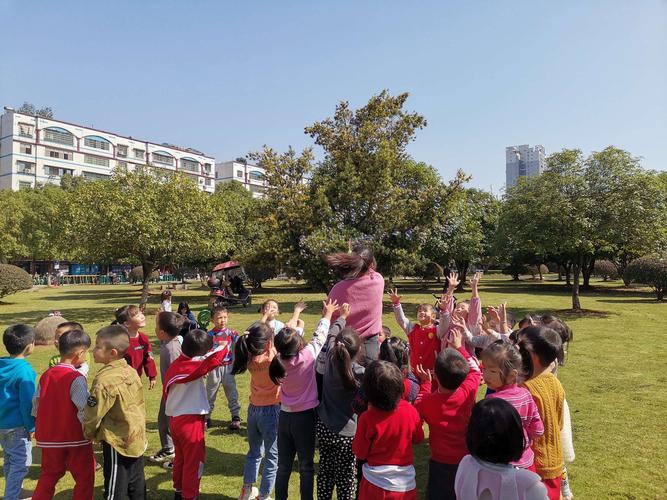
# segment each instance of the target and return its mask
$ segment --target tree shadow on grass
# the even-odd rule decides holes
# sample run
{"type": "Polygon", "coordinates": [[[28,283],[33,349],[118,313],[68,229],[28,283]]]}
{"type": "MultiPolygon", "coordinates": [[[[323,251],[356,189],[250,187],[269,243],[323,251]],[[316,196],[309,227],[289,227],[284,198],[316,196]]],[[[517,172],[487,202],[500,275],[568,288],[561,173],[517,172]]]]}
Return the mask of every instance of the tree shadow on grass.
{"type": "Polygon", "coordinates": [[[637,299],[602,299],[598,300],[599,302],[617,304],[667,304],[667,301],[658,301],[654,296],[653,298],[637,299]]]}

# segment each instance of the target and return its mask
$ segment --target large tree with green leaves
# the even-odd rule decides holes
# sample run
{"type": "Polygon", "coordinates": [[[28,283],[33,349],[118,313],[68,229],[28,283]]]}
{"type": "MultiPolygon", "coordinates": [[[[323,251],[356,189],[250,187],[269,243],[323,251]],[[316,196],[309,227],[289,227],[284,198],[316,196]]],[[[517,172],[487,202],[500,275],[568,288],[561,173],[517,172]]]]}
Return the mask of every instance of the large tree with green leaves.
{"type": "Polygon", "coordinates": [[[26,256],[28,252],[24,245],[23,231],[22,227],[23,219],[26,213],[26,209],[25,198],[21,197],[19,193],[8,189],[0,190],[0,263],[6,263],[13,259],[26,256]]]}
{"type": "Polygon", "coordinates": [[[229,247],[229,228],[227,222],[215,212],[207,194],[202,192],[193,181],[181,174],[166,175],[149,167],[142,167],[133,171],[117,170],[111,179],[79,183],[74,189],[69,211],[72,222],[70,230],[80,256],[87,261],[110,262],[116,259],[124,259],[141,264],[143,272],[142,305],[148,300],[148,284],[151,273],[160,266],[192,260],[206,260],[225,254],[229,247]]]}

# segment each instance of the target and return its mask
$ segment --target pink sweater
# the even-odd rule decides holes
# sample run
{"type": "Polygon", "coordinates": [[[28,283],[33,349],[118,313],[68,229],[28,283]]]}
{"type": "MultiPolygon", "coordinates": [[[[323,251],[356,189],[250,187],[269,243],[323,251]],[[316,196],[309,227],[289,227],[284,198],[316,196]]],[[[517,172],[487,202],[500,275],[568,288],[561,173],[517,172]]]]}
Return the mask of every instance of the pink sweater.
{"type": "MultiPolygon", "coordinates": [[[[384,291],[384,279],[382,275],[371,269],[365,275],[340,281],[334,285],[329,293],[328,298],[337,300],[339,304],[347,303],[352,306],[346,325],[353,328],[364,338],[377,334],[382,330],[382,303],[384,291]]],[[[334,313],[332,321],[337,319],[339,313],[334,313]]]]}

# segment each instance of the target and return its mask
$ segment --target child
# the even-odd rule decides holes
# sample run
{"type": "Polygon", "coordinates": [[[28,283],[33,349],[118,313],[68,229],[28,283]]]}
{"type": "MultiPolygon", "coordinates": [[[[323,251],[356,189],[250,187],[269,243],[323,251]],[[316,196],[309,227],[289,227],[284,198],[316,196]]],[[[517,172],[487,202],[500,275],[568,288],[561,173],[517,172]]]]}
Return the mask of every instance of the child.
{"type": "Polygon", "coordinates": [[[537,406],[544,425],[544,434],[534,440],[532,447],[535,455],[535,468],[546,488],[550,499],[559,500],[561,491],[561,481],[564,465],[563,450],[560,434],[563,427],[563,412],[565,393],[559,381],[552,372],[552,363],[562,357],[562,342],[558,333],[548,327],[530,326],[522,330],[519,337],[519,346],[527,378],[523,385],[529,390],[537,406]]]}
{"type": "Polygon", "coordinates": [[[404,380],[403,379],[404,387],[403,398],[410,403],[414,403],[418,395],[420,387],[419,381],[411,371],[409,366],[410,346],[403,340],[396,337],[390,337],[384,341],[380,348],[380,359],[394,364],[400,369],[403,374],[404,380]]]}
{"type": "Polygon", "coordinates": [[[353,401],[363,378],[364,369],[356,360],[361,347],[361,340],[357,332],[351,328],[345,328],[335,336],[330,335],[326,342],[331,345],[327,355],[323,380],[322,401],[318,408],[317,436],[319,445],[320,459],[317,480],[317,499],[331,499],[335,487],[338,499],[352,499],[355,494],[355,484],[356,462],[352,447],[352,442],[357,426],[357,417],[352,408],[353,401]]]}
{"type": "MultiPolygon", "coordinates": [[[[471,300],[456,302],[453,294],[455,290],[460,283],[457,272],[451,272],[448,278],[448,289],[439,302],[440,314],[437,334],[441,340],[443,349],[448,347],[454,330],[459,329],[455,322],[463,321],[471,332],[473,336],[479,335],[482,316],[481,309],[481,303],[478,292],[478,285],[483,273],[477,272],[470,281],[471,289],[471,300]]],[[[466,340],[465,345],[466,349],[471,356],[474,356],[474,346],[466,340]]]]}
{"type": "Polygon", "coordinates": [[[89,394],[86,378],[75,368],[85,362],[91,343],[90,337],[81,330],[75,329],[63,333],[59,338],[60,362],[46,371],[40,378],[33,405],[33,413],[36,417],[36,445],[42,449],[41,472],[32,498],[36,500],[49,500],[53,498],[57,482],[69,471],[76,482],[71,496],[73,500],[88,500],[93,497],[94,489],[95,460],[91,442],[83,436],[82,423],[89,394]]]}
{"type": "Polygon", "coordinates": [[[392,337],[392,333],[390,328],[386,326],[383,325],[379,334],[378,335],[378,342],[381,346],[383,342],[387,339],[392,337]]]}
{"type": "Polygon", "coordinates": [[[156,368],[152,353],[152,345],[145,333],[139,331],[139,329],[145,327],[146,321],[144,313],[137,306],[129,305],[119,308],[116,312],[116,321],[127,329],[130,340],[129,348],[125,354],[126,360],[137,372],[140,377],[143,370],[149,379],[149,389],[155,388],[157,373],[156,368]]]}
{"type": "MultiPolygon", "coordinates": [[[[188,320],[179,314],[168,312],[162,312],[157,316],[155,329],[157,338],[161,341],[160,350],[160,375],[163,387],[166,381],[166,374],[169,367],[181,354],[181,343],[178,337],[184,325],[188,320]]],[[[149,460],[156,463],[164,463],[174,458],[174,447],[169,428],[169,420],[165,412],[165,401],[162,397],[158,415],[158,429],[161,445],[161,449],[156,453],[149,457],[149,460]]]]}
{"type": "Polygon", "coordinates": [[[221,344],[229,346],[228,353],[221,366],[217,367],[209,373],[206,382],[206,387],[210,409],[210,413],[206,421],[208,429],[213,424],[211,419],[213,412],[218,391],[222,384],[232,418],[228,430],[239,430],[241,426],[240,411],[240,405],[238,401],[238,393],[235,378],[232,373],[233,352],[234,344],[238,338],[238,332],[228,327],[228,312],[226,308],[218,306],[213,309],[211,317],[214,326],[208,333],[212,338],[214,347],[221,344]]]}
{"type": "Polygon", "coordinates": [[[413,464],[413,445],[421,442],[424,438],[421,420],[415,408],[401,398],[403,391],[403,374],[394,364],[378,360],[371,363],[366,369],[363,382],[363,387],[370,403],[367,411],[359,417],[356,433],[352,443],[353,452],[359,460],[365,460],[359,494],[360,499],[417,499],[415,472],[413,464]]]}
{"type": "MultiPolygon", "coordinates": [[[[78,330],[83,331],[83,326],[77,322],[64,322],[56,327],[54,338],[54,344],[57,350],[59,347],[59,338],[65,333],[72,330],[78,330]]],[[[85,377],[87,377],[90,361],[90,355],[87,351],[85,358],[80,365],[74,367],[85,377]]],[[[50,368],[60,363],[60,353],[50,358],[48,366],[50,368]]]]}
{"type": "Polygon", "coordinates": [[[294,311],[292,316],[288,322],[284,323],[276,319],[280,313],[278,303],[272,299],[267,299],[262,305],[260,309],[262,316],[260,321],[265,322],[271,326],[274,331],[274,335],[276,335],[286,326],[290,327],[295,329],[299,335],[303,336],[303,322],[299,319],[300,315],[307,306],[304,302],[300,301],[294,305],[294,311]]]}
{"type": "Polygon", "coordinates": [[[341,306],[341,313],[334,323],[330,327],[327,338],[316,360],[315,372],[318,394],[318,399],[321,403],[322,395],[323,379],[327,361],[328,351],[335,341],[336,336],[346,327],[346,322],[350,312],[350,305],[346,303],[341,306]]]}
{"type": "Polygon", "coordinates": [[[205,460],[205,419],[210,410],[203,377],[212,370],[222,364],[228,353],[229,343],[222,341],[213,348],[213,338],[204,331],[195,329],[183,340],[182,355],[173,362],[167,371],[163,396],[166,400],[165,411],[170,418],[170,429],[175,449],[175,456],[173,464],[173,482],[175,490],[175,500],[195,500],[199,494],[199,487],[205,460]]]}
{"type": "Polygon", "coordinates": [[[188,331],[192,329],[196,329],[200,327],[199,326],[194,315],[190,309],[188,302],[179,302],[177,313],[187,318],[188,322],[186,325],[188,331]]]}
{"type": "Polygon", "coordinates": [[[274,385],[269,376],[269,366],[276,353],[273,343],[273,329],[266,323],[256,322],[236,342],[232,374],[236,375],[248,370],[250,374],[250,402],[248,407],[247,436],[249,448],[244,466],[243,485],[239,499],[246,500],[251,498],[268,499],[274,487],[277,469],[278,457],[277,438],[280,407],[280,386],[274,385]],[[252,485],[257,479],[264,449],[264,466],[259,490],[252,485]]]}
{"type": "Polygon", "coordinates": [[[408,337],[410,349],[410,363],[413,368],[420,364],[426,370],[433,371],[437,354],[441,351],[441,342],[437,335],[436,326],[434,322],[434,312],[433,307],[429,304],[420,304],[417,308],[417,324],[412,323],[404,314],[396,288],[390,292],[390,299],[393,305],[394,313],[399,326],[404,330],[408,337]]]}
{"type": "Polygon", "coordinates": [[[160,312],[172,312],[172,305],[171,301],[172,293],[170,290],[166,290],[161,293],[160,300],[161,303],[160,308],[160,312]]]}
{"type": "Polygon", "coordinates": [[[316,414],[315,409],[318,405],[317,390],[315,376],[315,365],[316,359],[325,341],[333,312],[339,307],[336,301],[329,301],[324,304],[322,317],[313,336],[312,341],[306,345],[302,337],[293,328],[285,327],[275,336],[274,344],[278,354],[273,358],[269,367],[269,375],[274,384],[281,385],[281,398],[282,404],[279,417],[278,436],[278,469],[276,481],[276,500],[285,500],[288,496],[288,486],[295,455],[298,455],[300,478],[300,499],[305,500],[313,499],[315,434],[316,414]]]}
{"type": "Polygon", "coordinates": [[[519,415],[512,405],[499,398],[482,400],[474,406],[466,434],[466,443],[470,453],[462,459],[457,472],[455,486],[457,498],[499,500],[505,499],[530,500],[546,500],[546,490],[538,475],[530,471],[516,468],[510,464],[518,460],[525,449],[524,434],[519,415]]]}
{"type": "Polygon", "coordinates": [[[510,342],[499,340],[489,345],[482,353],[481,357],[483,365],[483,378],[489,388],[495,391],[485,397],[488,398],[501,398],[510,403],[516,410],[520,417],[524,433],[525,449],[519,460],[511,463],[515,466],[534,470],[533,464],[534,456],[531,446],[534,439],[544,434],[544,427],[537,406],[528,390],[517,385],[517,379],[522,366],[522,359],[520,353],[510,342]]]}
{"type": "Polygon", "coordinates": [[[461,460],[468,452],[465,442],[465,432],[475,400],[481,377],[476,362],[462,345],[461,331],[455,330],[450,338],[450,347],[441,352],[436,361],[435,372],[439,385],[437,391],[430,394],[431,373],[418,365],[415,370],[422,383],[420,394],[415,406],[422,418],[429,426],[429,443],[431,455],[426,495],[426,499],[455,499],[454,485],[457,469],[461,460]]]}
{"type": "Polygon", "coordinates": [[[15,324],[4,330],[3,342],[10,357],[0,357],[0,445],[4,452],[4,472],[5,484],[4,499],[15,500],[19,498],[23,481],[32,462],[32,434],[35,428],[35,420],[32,414],[32,401],[35,391],[36,374],[26,359],[34,351],[35,331],[27,325],[15,324]]]}
{"type": "Polygon", "coordinates": [[[128,495],[131,500],[145,500],[146,491],[143,454],[147,445],[145,434],[146,423],[143,387],[137,371],[127,363],[124,357],[130,345],[130,337],[126,328],[121,325],[113,325],[100,329],[97,333],[93,357],[96,363],[104,365],[96,374],[91,387],[83,422],[84,438],[102,443],[103,456],[104,496],[110,499],[121,499],[128,495]]]}

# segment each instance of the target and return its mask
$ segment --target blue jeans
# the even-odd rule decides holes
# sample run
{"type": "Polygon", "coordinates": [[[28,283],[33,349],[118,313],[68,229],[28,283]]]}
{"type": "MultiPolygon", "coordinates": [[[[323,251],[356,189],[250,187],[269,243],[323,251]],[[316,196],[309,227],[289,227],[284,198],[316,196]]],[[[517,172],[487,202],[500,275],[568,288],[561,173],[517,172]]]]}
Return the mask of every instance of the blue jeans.
{"type": "Polygon", "coordinates": [[[8,430],[0,430],[0,445],[4,452],[4,474],[6,482],[4,496],[4,500],[17,500],[21,491],[23,481],[27,473],[32,461],[31,451],[32,445],[29,434],[24,427],[8,430]]]}
{"type": "Polygon", "coordinates": [[[253,484],[257,478],[263,453],[264,455],[264,465],[259,492],[264,496],[268,496],[273,489],[275,484],[278,460],[278,448],[277,443],[278,423],[280,411],[280,405],[264,406],[255,406],[250,404],[248,408],[247,427],[247,435],[249,446],[244,469],[244,484],[253,484]]]}

